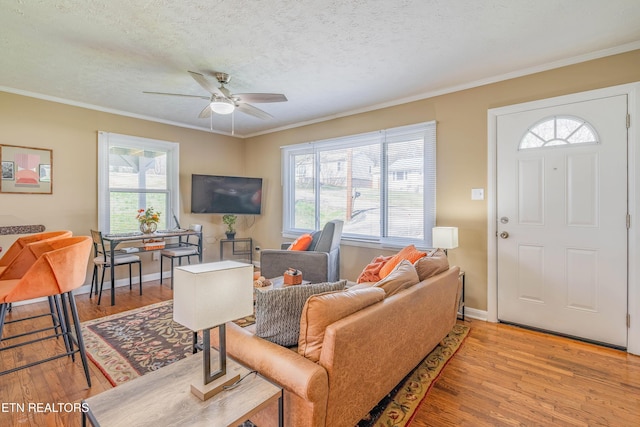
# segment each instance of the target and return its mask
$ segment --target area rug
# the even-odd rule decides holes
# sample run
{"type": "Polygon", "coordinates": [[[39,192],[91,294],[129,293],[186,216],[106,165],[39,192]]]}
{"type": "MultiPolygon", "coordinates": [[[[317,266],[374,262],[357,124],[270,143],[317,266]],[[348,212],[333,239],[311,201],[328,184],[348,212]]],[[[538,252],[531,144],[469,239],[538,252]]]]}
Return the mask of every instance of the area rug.
{"type": "MultiPolygon", "coordinates": [[[[88,357],[98,367],[113,386],[118,385],[179,360],[192,354],[193,334],[189,329],[173,321],[173,301],[163,302],[85,322],[81,326],[88,357]]],[[[255,322],[255,318],[250,316],[236,321],[241,326],[247,326],[255,322]]]]}
{"type": "Polygon", "coordinates": [[[424,400],[444,368],[461,346],[471,327],[457,323],[450,332],[432,352],[384,398],[376,406],[365,418],[358,423],[356,427],[399,427],[408,426],[416,411],[424,400]]]}

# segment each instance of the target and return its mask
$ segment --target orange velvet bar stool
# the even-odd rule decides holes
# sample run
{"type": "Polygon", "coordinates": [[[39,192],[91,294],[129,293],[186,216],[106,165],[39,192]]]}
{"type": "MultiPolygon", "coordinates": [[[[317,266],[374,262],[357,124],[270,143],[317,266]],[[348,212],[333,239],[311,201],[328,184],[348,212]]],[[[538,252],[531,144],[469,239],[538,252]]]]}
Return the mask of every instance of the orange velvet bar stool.
{"type": "MultiPolygon", "coordinates": [[[[29,269],[36,261],[42,253],[57,248],[49,243],[58,237],[54,238],[46,239],[32,243],[25,244],[22,248],[7,266],[0,270],[0,281],[22,278],[29,269]]],[[[51,316],[55,331],[61,328],[61,309],[57,299],[49,295],[48,300],[50,308],[50,313],[33,316],[29,319],[41,317],[51,316]]],[[[41,332],[43,330],[38,330],[19,335],[12,336],[15,338],[37,332],[41,332]]],[[[25,319],[17,319],[6,323],[12,323],[25,319]]],[[[7,311],[11,311],[10,304],[7,311]]]]}
{"type": "MultiPolygon", "coordinates": [[[[10,338],[2,338],[8,304],[38,298],[51,296],[57,299],[62,309],[62,333],[65,337],[65,342],[69,342],[66,352],[6,370],[0,372],[0,376],[66,356],[71,356],[75,362],[75,353],[80,353],[81,359],[88,385],[91,386],[90,374],[80,324],[77,308],[72,291],[83,285],[86,277],[87,266],[92,246],[92,239],[87,236],[81,236],[58,239],[49,241],[44,244],[33,245],[32,249],[38,258],[20,279],[0,280],[0,342],[10,338]],[[74,332],[72,332],[69,311],[73,320],[74,332]]],[[[0,348],[0,352],[7,351],[23,346],[59,336],[56,334],[0,348]]]]}
{"type": "Polygon", "coordinates": [[[0,258],[0,272],[6,268],[11,262],[26,245],[41,241],[52,239],[71,237],[73,232],[65,230],[58,230],[60,231],[55,231],[32,234],[24,236],[19,238],[11,245],[2,258],[0,258]]]}

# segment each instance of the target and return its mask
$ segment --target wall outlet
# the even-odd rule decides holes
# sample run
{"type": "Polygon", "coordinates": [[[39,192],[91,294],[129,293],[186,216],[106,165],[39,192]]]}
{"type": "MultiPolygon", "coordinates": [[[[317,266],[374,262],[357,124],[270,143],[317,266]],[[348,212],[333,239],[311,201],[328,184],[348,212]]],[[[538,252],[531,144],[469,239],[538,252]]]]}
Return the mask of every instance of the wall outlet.
{"type": "Polygon", "coordinates": [[[152,254],[152,260],[155,261],[159,261],[160,259],[160,252],[156,251],[155,250],[152,254]]]}
{"type": "Polygon", "coordinates": [[[256,252],[260,251],[262,249],[258,246],[254,246],[256,247],[254,248],[256,252]]]}

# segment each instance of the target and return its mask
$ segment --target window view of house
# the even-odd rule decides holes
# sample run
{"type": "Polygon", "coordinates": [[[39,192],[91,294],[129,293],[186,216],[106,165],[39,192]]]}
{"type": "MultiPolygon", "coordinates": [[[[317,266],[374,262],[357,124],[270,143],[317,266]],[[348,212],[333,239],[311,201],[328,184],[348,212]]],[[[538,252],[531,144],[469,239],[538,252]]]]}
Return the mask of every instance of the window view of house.
{"type": "Polygon", "coordinates": [[[413,240],[424,244],[431,239],[430,231],[435,220],[435,192],[432,184],[435,180],[435,123],[429,123],[342,138],[335,140],[314,142],[311,152],[307,146],[284,148],[288,169],[286,185],[289,189],[285,212],[285,228],[291,231],[320,229],[321,225],[333,219],[344,220],[344,235],[356,240],[382,241],[387,240],[413,240]]]}

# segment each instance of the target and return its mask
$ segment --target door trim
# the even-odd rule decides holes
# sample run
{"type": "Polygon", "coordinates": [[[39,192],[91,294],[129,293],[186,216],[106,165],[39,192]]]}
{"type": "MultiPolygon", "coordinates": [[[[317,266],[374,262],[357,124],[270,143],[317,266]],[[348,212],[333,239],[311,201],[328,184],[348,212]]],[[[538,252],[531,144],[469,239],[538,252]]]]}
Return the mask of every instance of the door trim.
{"type": "Polygon", "coordinates": [[[632,318],[628,329],[627,352],[640,355],[640,279],[638,269],[640,262],[640,197],[637,193],[640,189],[640,148],[640,126],[636,125],[640,122],[640,82],[627,84],[540,100],[502,107],[488,110],[487,183],[487,321],[498,322],[497,300],[497,199],[497,116],[558,105],[585,101],[590,99],[621,95],[628,95],[628,111],[631,116],[631,125],[628,130],[628,203],[631,220],[628,243],[628,312],[632,318]]]}

